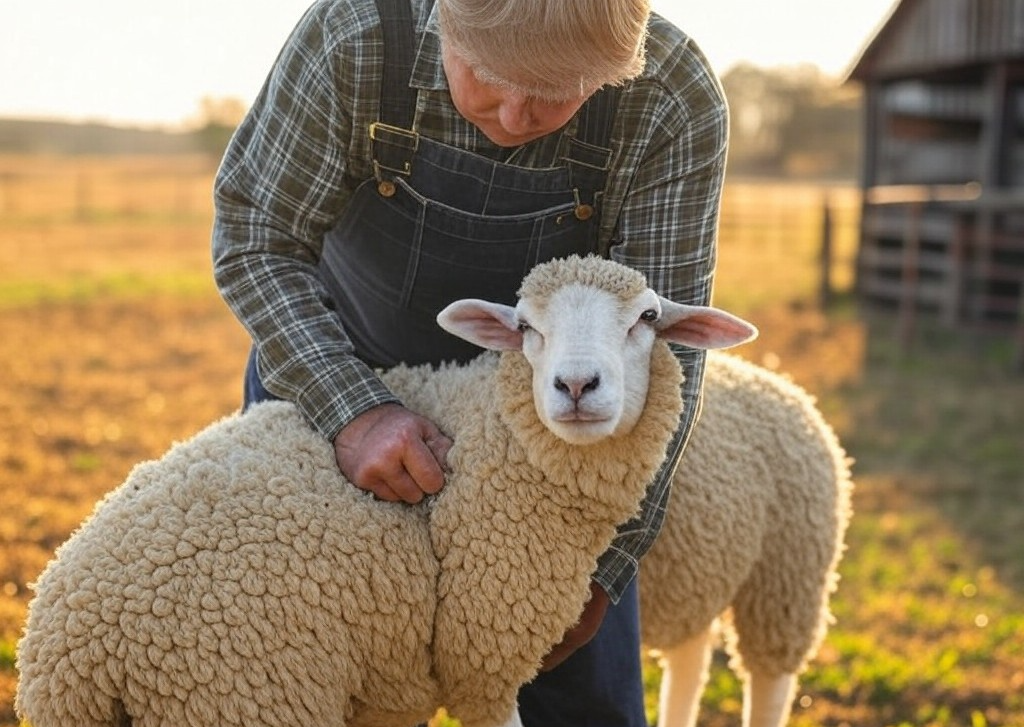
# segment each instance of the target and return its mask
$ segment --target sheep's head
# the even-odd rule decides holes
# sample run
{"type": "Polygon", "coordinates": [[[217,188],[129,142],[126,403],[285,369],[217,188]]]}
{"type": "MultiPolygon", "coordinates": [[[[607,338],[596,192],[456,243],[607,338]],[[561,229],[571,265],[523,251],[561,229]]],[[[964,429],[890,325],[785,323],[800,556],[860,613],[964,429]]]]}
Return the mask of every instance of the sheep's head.
{"type": "Polygon", "coordinates": [[[620,264],[594,257],[574,257],[538,265],[523,282],[516,307],[472,299],[456,301],[439,313],[437,322],[449,332],[486,349],[522,351],[533,368],[533,395],[538,415],[545,426],[562,439],[573,444],[585,444],[631,431],[643,410],[648,388],[651,350],[657,337],[696,348],[726,348],[756,337],[756,329],[747,322],[715,308],[676,304],[650,290],[641,274],[620,264]]]}

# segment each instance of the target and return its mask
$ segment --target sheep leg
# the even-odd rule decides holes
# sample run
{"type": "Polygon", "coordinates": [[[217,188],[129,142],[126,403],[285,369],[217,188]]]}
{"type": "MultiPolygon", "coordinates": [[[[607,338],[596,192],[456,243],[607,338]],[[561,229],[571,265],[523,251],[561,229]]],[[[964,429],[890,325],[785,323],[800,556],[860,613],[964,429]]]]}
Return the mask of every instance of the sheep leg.
{"type": "Polygon", "coordinates": [[[711,651],[711,630],[709,629],[676,646],[661,652],[659,660],[663,670],[660,687],[658,717],[658,727],[693,727],[696,723],[700,697],[707,680],[711,651]]]}
{"type": "Polygon", "coordinates": [[[792,673],[777,675],[771,675],[761,672],[752,672],[746,681],[744,691],[744,708],[743,723],[744,727],[781,727],[788,720],[797,684],[797,676],[792,673]]]}

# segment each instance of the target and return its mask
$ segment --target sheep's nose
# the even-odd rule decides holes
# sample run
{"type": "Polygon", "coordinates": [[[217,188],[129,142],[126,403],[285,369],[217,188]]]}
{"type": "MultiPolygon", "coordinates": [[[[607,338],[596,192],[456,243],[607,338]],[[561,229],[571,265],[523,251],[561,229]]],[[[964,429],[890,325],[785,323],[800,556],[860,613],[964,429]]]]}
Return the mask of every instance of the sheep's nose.
{"type": "Polygon", "coordinates": [[[554,382],[555,389],[570,396],[573,401],[579,401],[582,396],[587,393],[597,389],[600,384],[600,377],[597,373],[593,375],[589,375],[566,377],[556,376],[554,382]]]}

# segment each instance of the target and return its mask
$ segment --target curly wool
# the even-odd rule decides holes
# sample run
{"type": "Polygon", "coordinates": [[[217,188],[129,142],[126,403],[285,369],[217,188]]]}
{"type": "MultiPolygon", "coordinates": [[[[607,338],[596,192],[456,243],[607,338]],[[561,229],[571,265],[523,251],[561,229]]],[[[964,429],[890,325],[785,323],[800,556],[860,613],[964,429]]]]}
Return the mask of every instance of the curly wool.
{"type": "Polygon", "coordinates": [[[121,710],[136,718],[135,725],[179,725],[330,724],[352,713],[354,703],[388,705],[400,725],[430,716],[423,704],[436,700],[429,649],[437,572],[422,510],[379,503],[342,481],[329,445],[310,428],[292,405],[275,403],[255,407],[248,415],[220,421],[157,461],[138,466],[123,485],[100,502],[91,518],[61,547],[39,579],[17,660],[21,674],[16,708],[36,726],[112,724],[111,716],[121,710]]]}
{"type": "Polygon", "coordinates": [[[831,620],[827,601],[837,582],[836,571],[850,514],[851,483],[848,459],[831,428],[822,417],[812,397],[788,379],[733,356],[714,352],[708,354],[702,411],[677,472],[663,530],[641,565],[642,640],[649,648],[668,649],[706,630],[718,615],[731,608],[726,639],[736,667],[771,674],[798,673],[815,652],[831,620]]]}
{"type": "Polygon", "coordinates": [[[587,595],[587,580],[619,524],[635,512],[644,489],[661,462],[681,409],[679,367],[665,345],[655,348],[650,404],[631,437],[575,451],[541,426],[532,407],[529,367],[519,353],[482,357],[466,367],[395,369],[383,379],[409,406],[431,418],[454,437],[449,483],[430,507],[381,503],[346,483],[336,468],[332,447],[311,429],[292,404],[266,403],[215,424],[154,462],[139,465],[62,547],[40,577],[17,658],[20,677],[15,709],[36,727],[110,725],[126,713],[139,725],[219,724],[226,725],[337,724],[353,727],[388,727],[425,721],[444,704],[469,727],[497,724],[510,715],[518,686],[535,675],[541,658],[578,616],[587,595]]]}
{"type": "Polygon", "coordinates": [[[531,369],[522,355],[502,356],[496,397],[501,409],[463,439],[456,438],[454,466],[479,473],[460,481],[463,491],[449,485],[437,499],[431,519],[433,544],[441,561],[434,653],[446,705],[465,727],[498,723],[514,708],[519,687],[535,676],[542,658],[577,618],[590,594],[590,577],[615,534],[616,526],[634,516],[645,491],[665,458],[667,443],[677,427],[682,406],[680,366],[665,344],[658,341],[652,355],[648,405],[631,433],[585,446],[573,446],[556,437],[537,419],[531,391],[517,383],[530,375],[531,369]],[[513,464],[503,472],[495,471],[491,451],[504,451],[501,461],[513,464]]]}
{"type": "Polygon", "coordinates": [[[572,284],[597,288],[611,293],[622,301],[627,302],[639,295],[648,287],[646,279],[639,271],[623,266],[609,266],[603,259],[593,256],[572,256],[558,261],[558,265],[542,264],[535,267],[523,282],[518,293],[519,298],[528,298],[538,304],[542,304],[550,299],[556,290],[572,284]]]}

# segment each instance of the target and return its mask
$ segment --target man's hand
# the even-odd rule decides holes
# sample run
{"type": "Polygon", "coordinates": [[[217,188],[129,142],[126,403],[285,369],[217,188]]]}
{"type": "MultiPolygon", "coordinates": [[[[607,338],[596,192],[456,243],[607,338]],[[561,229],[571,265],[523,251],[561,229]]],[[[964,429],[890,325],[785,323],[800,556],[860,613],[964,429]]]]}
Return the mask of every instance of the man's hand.
{"type": "Polygon", "coordinates": [[[392,502],[418,503],[427,494],[437,493],[443,487],[447,453],[452,445],[451,439],[444,435],[433,422],[397,404],[384,404],[368,410],[354,419],[337,434],[333,442],[337,462],[341,471],[355,486],[371,492],[379,499],[392,502]]]}
{"type": "Polygon", "coordinates": [[[576,625],[569,628],[563,637],[562,642],[553,647],[541,662],[540,672],[546,672],[556,667],[593,638],[602,622],[610,602],[609,597],[602,587],[592,581],[590,585],[591,596],[584,608],[579,620],[576,625]]]}

